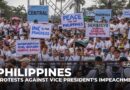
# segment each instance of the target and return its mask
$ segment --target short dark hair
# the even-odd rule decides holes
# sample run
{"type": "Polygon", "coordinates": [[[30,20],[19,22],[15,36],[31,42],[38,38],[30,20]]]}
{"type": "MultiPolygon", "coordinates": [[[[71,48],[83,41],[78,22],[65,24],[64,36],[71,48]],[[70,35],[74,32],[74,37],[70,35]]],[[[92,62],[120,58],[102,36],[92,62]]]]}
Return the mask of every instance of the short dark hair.
{"type": "Polygon", "coordinates": [[[95,59],[95,61],[103,61],[101,57],[100,56],[96,56],[95,59]]]}
{"type": "Polygon", "coordinates": [[[120,50],[117,49],[114,51],[120,53],[120,50]]]}
{"type": "Polygon", "coordinates": [[[125,57],[120,57],[119,62],[125,62],[129,60],[125,57]]]}

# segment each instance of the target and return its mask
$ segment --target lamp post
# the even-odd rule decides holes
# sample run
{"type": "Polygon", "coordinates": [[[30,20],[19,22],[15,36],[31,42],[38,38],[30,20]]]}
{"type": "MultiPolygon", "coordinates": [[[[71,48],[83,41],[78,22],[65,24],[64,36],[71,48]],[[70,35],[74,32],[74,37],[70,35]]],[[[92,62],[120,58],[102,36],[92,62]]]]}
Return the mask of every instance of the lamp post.
{"type": "Polygon", "coordinates": [[[111,9],[112,5],[112,0],[108,0],[108,8],[111,9]]]}
{"type": "Polygon", "coordinates": [[[30,0],[27,0],[27,6],[28,8],[30,4],[30,0]]]}
{"type": "Polygon", "coordinates": [[[63,12],[62,11],[63,6],[62,8],[63,1],[61,0],[61,16],[63,12]]]}

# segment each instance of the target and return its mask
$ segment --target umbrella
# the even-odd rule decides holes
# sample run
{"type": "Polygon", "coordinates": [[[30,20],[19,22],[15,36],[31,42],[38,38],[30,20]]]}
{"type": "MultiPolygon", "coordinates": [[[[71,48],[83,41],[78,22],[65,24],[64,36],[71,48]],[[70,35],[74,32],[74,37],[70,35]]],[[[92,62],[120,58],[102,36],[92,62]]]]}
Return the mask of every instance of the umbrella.
{"type": "Polygon", "coordinates": [[[20,18],[18,17],[13,17],[10,19],[15,20],[20,20],[20,18]]]}
{"type": "Polygon", "coordinates": [[[88,41],[84,41],[80,40],[81,41],[76,41],[75,44],[75,46],[79,46],[86,47],[88,43],[88,41]]]}

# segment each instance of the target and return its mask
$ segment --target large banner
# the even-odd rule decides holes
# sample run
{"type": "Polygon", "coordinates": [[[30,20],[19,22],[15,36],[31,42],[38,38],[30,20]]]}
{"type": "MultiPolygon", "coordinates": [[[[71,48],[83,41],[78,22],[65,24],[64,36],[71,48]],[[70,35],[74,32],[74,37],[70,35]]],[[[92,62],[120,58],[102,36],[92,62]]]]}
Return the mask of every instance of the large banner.
{"type": "Polygon", "coordinates": [[[17,40],[16,43],[16,53],[21,55],[25,55],[28,54],[26,55],[31,54],[36,54],[40,53],[40,41],[38,40],[17,40]]]}
{"type": "Polygon", "coordinates": [[[110,28],[108,23],[87,23],[86,28],[86,36],[89,37],[110,37],[110,28]]]}
{"type": "Polygon", "coordinates": [[[50,38],[51,34],[52,25],[50,24],[33,24],[31,25],[30,34],[30,38],[46,38],[46,39],[50,38]]]}
{"type": "Polygon", "coordinates": [[[130,18],[130,9],[125,9],[121,12],[123,13],[122,16],[123,17],[125,17],[130,18]]]}
{"type": "Polygon", "coordinates": [[[48,21],[48,13],[49,9],[48,11],[48,6],[29,6],[28,11],[28,21],[30,22],[34,22],[36,19],[38,22],[42,22],[47,23],[48,21]]]}
{"type": "Polygon", "coordinates": [[[84,26],[84,21],[83,14],[81,13],[74,13],[76,14],[72,14],[64,15],[62,16],[61,19],[62,28],[66,29],[73,28],[83,28],[84,26]]]}
{"type": "Polygon", "coordinates": [[[96,9],[95,12],[95,21],[96,21],[106,20],[108,23],[111,18],[111,16],[112,10],[110,9],[96,9]]]}

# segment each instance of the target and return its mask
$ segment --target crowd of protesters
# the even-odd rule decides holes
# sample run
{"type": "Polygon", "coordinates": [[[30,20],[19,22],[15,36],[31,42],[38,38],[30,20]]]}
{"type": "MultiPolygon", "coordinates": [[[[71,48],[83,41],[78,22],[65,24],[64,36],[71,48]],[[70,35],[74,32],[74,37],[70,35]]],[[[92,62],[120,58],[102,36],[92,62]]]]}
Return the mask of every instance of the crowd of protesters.
{"type": "MultiPolygon", "coordinates": [[[[30,25],[29,23],[25,21],[21,21],[21,19],[17,17],[14,17],[10,19],[12,20],[7,20],[3,18],[0,18],[0,67],[3,68],[7,67],[8,68],[13,68],[17,67],[24,68],[38,68],[36,67],[45,68],[64,68],[68,67],[72,68],[72,77],[79,77],[94,78],[98,77],[113,78],[130,78],[129,59],[130,61],[130,40],[128,40],[129,27],[130,23],[129,19],[125,18],[113,17],[110,21],[110,37],[104,38],[96,37],[98,38],[92,38],[85,36],[85,29],[76,29],[70,30],[62,29],[62,28],[59,24],[55,23],[51,23],[51,21],[48,23],[52,24],[52,33],[50,39],[41,39],[41,52],[36,55],[18,55],[15,50],[16,43],[16,40],[25,40],[30,39],[29,37],[30,25]],[[87,59],[92,57],[95,59],[91,60],[87,59]],[[101,73],[105,73],[104,75],[101,73]],[[87,62],[90,61],[92,62],[87,62]],[[110,62],[112,63],[107,63],[110,62]]],[[[40,83],[34,85],[32,84],[30,85],[34,86],[36,85],[35,90],[53,90],[51,89],[60,90],[69,90],[67,89],[76,90],[95,90],[102,89],[106,90],[104,86],[108,86],[107,87],[108,90],[123,90],[122,87],[124,87],[124,90],[129,90],[130,84],[128,83],[121,84],[119,83],[113,83],[112,85],[109,83],[105,83],[101,85],[90,83],[54,83],[52,84],[48,82],[49,83],[40,83]],[[41,85],[44,84],[43,86],[41,85]]],[[[21,84],[20,82],[18,90],[30,90],[24,86],[22,82],[21,84]]],[[[6,85],[0,85],[2,86],[8,90],[8,88],[11,88],[16,87],[11,84],[6,85]]],[[[100,23],[105,23],[105,20],[101,20],[100,23]]],[[[34,21],[34,23],[38,23],[38,21],[34,21]]],[[[93,22],[93,19],[88,21],[93,22]]]]}

